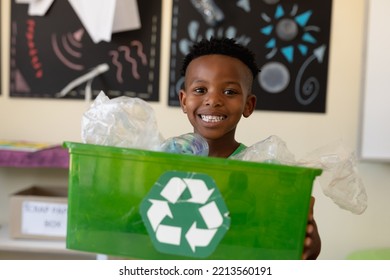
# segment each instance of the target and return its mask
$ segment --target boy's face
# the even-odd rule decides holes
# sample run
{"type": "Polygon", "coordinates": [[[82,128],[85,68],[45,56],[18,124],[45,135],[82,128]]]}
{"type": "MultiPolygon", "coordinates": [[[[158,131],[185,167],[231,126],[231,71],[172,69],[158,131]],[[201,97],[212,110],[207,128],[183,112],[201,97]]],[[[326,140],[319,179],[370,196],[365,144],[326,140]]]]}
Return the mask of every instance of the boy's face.
{"type": "Polygon", "coordinates": [[[241,116],[248,117],[253,112],[256,102],[256,97],[251,93],[252,79],[252,75],[248,67],[238,59],[229,56],[212,54],[199,57],[195,59],[188,65],[185,76],[185,89],[181,90],[179,96],[181,105],[183,112],[187,114],[189,120],[194,128],[194,132],[198,133],[207,139],[214,140],[230,136],[234,137],[235,130],[241,116]]]}

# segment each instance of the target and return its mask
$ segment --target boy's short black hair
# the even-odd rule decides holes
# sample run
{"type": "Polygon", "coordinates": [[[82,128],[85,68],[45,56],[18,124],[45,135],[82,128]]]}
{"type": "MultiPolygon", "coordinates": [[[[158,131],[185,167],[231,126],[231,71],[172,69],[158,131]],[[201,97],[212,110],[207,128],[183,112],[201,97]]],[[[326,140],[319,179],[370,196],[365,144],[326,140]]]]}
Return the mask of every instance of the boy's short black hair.
{"type": "Polygon", "coordinates": [[[259,67],[257,66],[254,53],[246,47],[242,45],[237,43],[235,39],[229,38],[219,38],[211,37],[209,40],[203,39],[192,46],[189,53],[184,58],[181,70],[181,75],[184,76],[187,68],[191,61],[197,58],[205,55],[216,54],[226,55],[232,57],[236,58],[243,62],[250,70],[252,74],[254,79],[260,71],[259,67]]]}

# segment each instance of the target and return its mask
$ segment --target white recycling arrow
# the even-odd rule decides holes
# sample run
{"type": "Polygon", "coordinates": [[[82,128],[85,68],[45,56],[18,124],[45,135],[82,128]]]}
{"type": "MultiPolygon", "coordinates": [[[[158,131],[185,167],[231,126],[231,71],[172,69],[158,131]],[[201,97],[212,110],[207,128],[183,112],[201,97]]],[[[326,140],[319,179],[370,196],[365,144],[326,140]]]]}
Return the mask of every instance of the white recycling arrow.
{"type": "Polygon", "coordinates": [[[168,182],[164,188],[161,193],[161,197],[162,196],[170,202],[174,204],[176,203],[179,198],[182,194],[186,187],[186,184],[181,178],[177,177],[172,177],[168,182]]]}
{"type": "Polygon", "coordinates": [[[147,212],[147,216],[149,220],[154,231],[156,231],[157,228],[165,217],[167,216],[171,218],[173,218],[173,216],[169,207],[168,202],[159,200],[149,199],[149,200],[152,204],[148,211],[147,212]]]}
{"type": "Polygon", "coordinates": [[[200,213],[204,221],[209,229],[216,228],[220,227],[223,223],[223,218],[214,200],[211,202],[199,208],[200,213]]]}
{"type": "Polygon", "coordinates": [[[156,233],[156,238],[159,242],[174,245],[180,245],[181,237],[181,233],[182,229],[179,227],[164,225],[160,225],[157,230],[156,233]]]}
{"type": "Polygon", "coordinates": [[[204,247],[209,245],[217,230],[218,229],[205,229],[197,228],[196,226],[196,222],[194,222],[188,231],[185,236],[193,252],[195,252],[196,247],[204,247]]]}
{"type": "Polygon", "coordinates": [[[206,203],[206,202],[214,191],[214,189],[209,190],[207,186],[203,180],[186,178],[184,180],[191,194],[191,198],[187,201],[190,202],[202,204],[206,203]]]}

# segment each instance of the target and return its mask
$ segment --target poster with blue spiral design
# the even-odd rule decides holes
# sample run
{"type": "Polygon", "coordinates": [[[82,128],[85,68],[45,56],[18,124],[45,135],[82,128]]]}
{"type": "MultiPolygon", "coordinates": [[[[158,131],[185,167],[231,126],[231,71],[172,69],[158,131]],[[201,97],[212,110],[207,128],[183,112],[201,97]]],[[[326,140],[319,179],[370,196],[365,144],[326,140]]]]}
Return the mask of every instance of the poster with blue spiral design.
{"type": "Polygon", "coordinates": [[[326,103],[328,67],[330,32],[331,24],[332,0],[307,1],[303,0],[207,0],[174,0],[172,10],[172,26],[169,95],[168,101],[170,106],[179,106],[178,93],[183,83],[183,79],[180,75],[181,62],[193,43],[203,38],[216,37],[226,37],[233,38],[253,51],[261,71],[254,83],[253,91],[257,96],[258,100],[256,110],[326,113],[326,103]]]}

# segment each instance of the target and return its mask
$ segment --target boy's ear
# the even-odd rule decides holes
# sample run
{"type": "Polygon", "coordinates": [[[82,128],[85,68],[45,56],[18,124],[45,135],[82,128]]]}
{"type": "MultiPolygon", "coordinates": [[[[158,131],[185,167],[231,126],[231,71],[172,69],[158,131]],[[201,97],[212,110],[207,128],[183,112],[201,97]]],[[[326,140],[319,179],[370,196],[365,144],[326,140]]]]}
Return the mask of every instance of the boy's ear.
{"type": "Polygon", "coordinates": [[[187,113],[186,106],[186,95],[184,91],[185,90],[180,90],[179,95],[180,106],[181,106],[183,112],[186,113],[187,113]]]}
{"type": "Polygon", "coordinates": [[[249,117],[253,112],[255,108],[256,104],[256,100],[257,100],[256,96],[253,94],[249,94],[247,98],[244,110],[243,115],[245,118],[249,117]]]}

